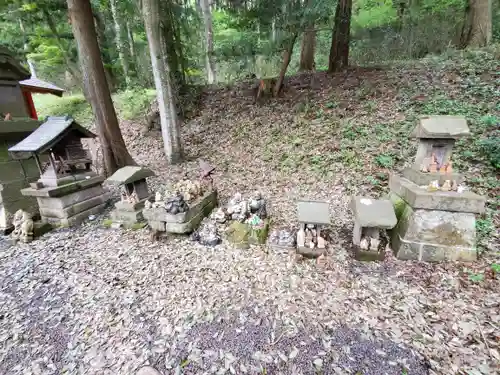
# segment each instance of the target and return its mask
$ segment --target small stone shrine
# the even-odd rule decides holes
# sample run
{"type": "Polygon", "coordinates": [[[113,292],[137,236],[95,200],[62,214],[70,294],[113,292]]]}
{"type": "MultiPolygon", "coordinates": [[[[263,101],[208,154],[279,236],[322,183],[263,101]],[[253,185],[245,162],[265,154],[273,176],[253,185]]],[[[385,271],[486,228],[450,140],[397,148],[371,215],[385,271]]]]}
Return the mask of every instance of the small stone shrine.
{"type": "Polygon", "coordinates": [[[210,176],[214,169],[206,164],[201,165],[202,172],[199,180],[195,181],[190,180],[186,177],[175,185],[173,190],[173,194],[169,191],[162,193],[158,190],[155,195],[155,201],[152,203],[146,200],[143,215],[155,235],[159,232],[164,232],[182,234],[190,233],[197,229],[204,217],[208,216],[217,204],[217,191],[213,186],[212,180],[210,176]]]}
{"type": "Polygon", "coordinates": [[[241,193],[236,193],[228,203],[226,209],[220,208],[214,214],[214,219],[218,222],[232,221],[229,227],[226,231],[226,238],[238,248],[248,248],[250,244],[257,245],[262,245],[266,243],[269,229],[269,221],[267,211],[267,203],[260,191],[255,191],[251,197],[247,200],[243,199],[241,193]]]}
{"type": "Polygon", "coordinates": [[[82,148],[81,138],[95,138],[94,134],[78,124],[70,117],[48,117],[42,125],[22,141],[8,149],[14,159],[23,159],[34,158],[40,171],[40,177],[37,182],[31,183],[29,188],[22,189],[21,193],[25,196],[36,197],[40,210],[42,222],[60,226],[69,226],[80,223],[90,215],[102,212],[111,195],[102,188],[104,177],[98,175],[91,169],[92,161],[87,151],[82,148]],[[40,155],[46,156],[49,160],[42,165],[40,155]]]}
{"type": "Polygon", "coordinates": [[[110,177],[106,181],[111,184],[122,187],[121,200],[115,204],[115,208],[111,213],[111,219],[116,223],[120,223],[129,228],[144,221],[144,218],[142,214],[145,203],[152,195],[149,190],[146,180],[147,177],[155,176],[154,172],[147,168],[138,166],[127,166],[118,170],[110,177]]]}
{"type": "Polygon", "coordinates": [[[296,236],[297,253],[306,257],[318,257],[321,255],[326,254],[327,243],[324,236],[321,232],[325,226],[330,225],[330,219],[329,206],[327,202],[315,201],[298,201],[298,213],[299,229],[296,236]]]}
{"type": "Polygon", "coordinates": [[[391,234],[392,248],[399,259],[427,261],[459,260],[468,261],[477,259],[475,219],[475,214],[483,213],[485,209],[485,198],[466,190],[460,184],[464,178],[452,169],[452,150],[455,140],[470,135],[465,118],[452,116],[433,116],[422,118],[412,134],[419,140],[419,146],[413,166],[403,171],[403,178],[393,173],[389,180],[390,193],[389,197],[394,206],[398,222],[391,234]]]}
{"type": "Polygon", "coordinates": [[[383,260],[385,253],[383,243],[380,238],[380,231],[384,229],[392,229],[397,223],[397,219],[391,201],[387,200],[376,200],[369,198],[357,197],[353,197],[351,201],[351,207],[354,217],[353,241],[356,260],[383,260]]]}

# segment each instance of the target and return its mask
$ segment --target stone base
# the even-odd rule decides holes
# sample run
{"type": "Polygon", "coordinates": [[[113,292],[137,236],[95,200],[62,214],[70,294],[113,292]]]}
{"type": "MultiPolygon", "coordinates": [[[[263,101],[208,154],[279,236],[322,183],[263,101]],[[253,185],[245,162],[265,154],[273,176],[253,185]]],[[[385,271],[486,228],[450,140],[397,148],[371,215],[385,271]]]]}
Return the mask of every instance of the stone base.
{"type": "Polygon", "coordinates": [[[264,222],[264,227],[261,229],[255,229],[251,227],[250,228],[250,232],[249,237],[248,239],[250,244],[255,245],[262,245],[266,243],[268,235],[269,229],[269,219],[265,219],[264,222]]]}
{"type": "Polygon", "coordinates": [[[133,226],[133,225],[144,221],[144,216],[143,218],[142,210],[132,211],[125,211],[116,209],[111,212],[111,219],[113,222],[122,223],[126,228],[133,226]]]}
{"type": "Polygon", "coordinates": [[[292,253],[296,251],[296,247],[294,246],[279,245],[279,244],[268,242],[268,248],[274,252],[278,254],[284,254],[284,255],[292,253]]]}
{"type": "Polygon", "coordinates": [[[428,186],[431,182],[436,180],[439,181],[439,185],[441,185],[447,180],[453,181],[457,181],[457,183],[462,183],[464,179],[462,175],[458,173],[450,173],[450,174],[438,172],[432,173],[426,173],[416,170],[412,168],[407,168],[403,170],[403,176],[417,185],[422,186],[428,186]]]}
{"type": "Polygon", "coordinates": [[[322,249],[317,248],[313,248],[298,246],[296,251],[298,255],[299,254],[302,255],[307,258],[316,258],[327,253],[327,249],[326,248],[322,249]]]}
{"type": "Polygon", "coordinates": [[[152,229],[160,232],[165,231],[170,233],[183,234],[187,234],[192,232],[197,229],[204,217],[208,216],[217,204],[217,193],[215,190],[204,195],[200,200],[190,207],[189,211],[175,215],[170,214],[163,208],[153,208],[143,210],[142,214],[152,229]]]}
{"type": "Polygon", "coordinates": [[[355,246],[354,255],[355,259],[359,261],[383,261],[385,258],[385,253],[382,251],[375,251],[363,250],[361,249],[357,246],[355,246]]]}
{"type": "Polygon", "coordinates": [[[443,261],[473,261],[477,259],[475,217],[473,213],[421,209],[412,207],[396,194],[392,192],[390,198],[394,205],[399,222],[391,232],[391,239],[392,247],[398,259],[434,262],[443,261]]]}
{"type": "Polygon", "coordinates": [[[105,209],[107,202],[111,197],[111,193],[105,192],[102,186],[103,178],[100,176],[67,185],[49,188],[38,189],[27,188],[22,190],[23,195],[28,195],[36,196],[40,210],[40,213],[43,223],[49,223],[54,226],[65,227],[79,224],[91,215],[95,215],[100,213],[105,209]]]}

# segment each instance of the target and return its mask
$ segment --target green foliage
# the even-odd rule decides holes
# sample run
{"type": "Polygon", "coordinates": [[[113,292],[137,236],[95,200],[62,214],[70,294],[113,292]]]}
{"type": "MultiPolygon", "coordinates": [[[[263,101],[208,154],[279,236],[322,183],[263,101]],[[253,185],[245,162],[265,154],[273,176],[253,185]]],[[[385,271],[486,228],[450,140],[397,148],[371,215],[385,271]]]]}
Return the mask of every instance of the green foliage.
{"type": "Polygon", "coordinates": [[[394,165],[394,160],[392,156],[390,155],[385,154],[381,154],[377,156],[375,160],[379,166],[386,168],[392,168],[394,165]]]}

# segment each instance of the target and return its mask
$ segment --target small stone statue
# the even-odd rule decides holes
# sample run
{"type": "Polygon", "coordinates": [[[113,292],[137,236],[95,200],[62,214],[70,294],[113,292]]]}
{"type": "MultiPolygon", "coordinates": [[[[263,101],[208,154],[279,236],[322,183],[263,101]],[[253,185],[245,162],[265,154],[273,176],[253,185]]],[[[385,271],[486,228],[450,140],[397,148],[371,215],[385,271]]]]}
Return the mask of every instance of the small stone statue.
{"type": "Polygon", "coordinates": [[[240,206],[239,205],[242,199],[241,193],[238,192],[232,197],[228,203],[228,205],[227,210],[229,214],[231,214],[235,213],[235,209],[240,206]]]}
{"type": "Polygon", "coordinates": [[[162,195],[158,190],[155,194],[155,202],[157,202],[158,203],[163,201],[162,195]]]}
{"type": "Polygon", "coordinates": [[[305,233],[303,229],[301,228],[297,233],[297,246],[300,247],[304,247],[305,245],[305,233]]]}
{"type": "Polygon", "coordinates": [[[24,211],[23,214],[22,220],[23,220],[21,227],[21,233],[20,240],[25,243],[31,242],[33,239],[33,235],[34,223],[29,212],[24,211]]]}
{"type": "Polygon", "coordinates": [[[360,243],[359,247],[363,250],[368,250],[369,248],[369,244],[367,239],[365,238],[363,238],[360,242],[360,243]]]}
{"type": "Polygon", "coordinates": [[[14,215],[13,221],[14,229],[12,233],[11,234],[11,238],[15,240],[19,239],[21,235],[21,228],[23,221],[23,210],[19,209],[14,215]]]}
{"type": "Polygon", "coordinates": [[[370,238],[370,250],[373,251],[378,251],[378,248],[380,244],[380,239],[370,238]]]}
{"type": "Polygon", "coordinates": [[[187,212],[189,210],[189,206],[181,193],[178,193],[175,197],[171,198],[166,202],[165,207],[166,211],[171,214],[175,215],[181,213],[187,212]]]}
{"type": "Polygon", "coordinates": [[[450,191],[451,189],[451,181],[449,180],[445,180],[445,181],[442,186],[441,189],[443,191],[450,191]]]}
{"type": "Polygon", "coordinates": [[[205,246],[209,246],[213,247],[219,244],[223,241],[222,240],[218,232],[217,225],[208,219],[206,217],[202,222],[199,230],[194,232],[191,237],[191,240],[196,241],[205,246]]]}
{"type": "Polygon", "coordinates": [[[128,201],[131,204],[135,204],[139,202],[139,199],[136,192],[135,191],[129,196],[128,201]]]}
{"type": "Polygon", "coordinates": [[[420,171],[424,173],[428,173],[429,172],[429,168],[430,162],[431,164],[430,158],[425,158],[420,166],[420,171]]]}
{"type": "Polygon", "coordinates": [[[148,200],[146,200],[144,204],[144,208],[147,209],[151,209],[152,207],[152,203],[148,200]]]}
{"type": "Polygon", "coordinates": [[[458,189],[458,185],[456,180],[454,180],[452,181],[451,190],[453,191],[457,191],[458,189]]]}
{"type": "Polygon", "coordinates": [[[262,196],[261,192],[257,191],[256,191],[250,200],[248,205],[251,213],[258,215],[261,219],[265,219],[267,217],[266,202],[264,198],[262,196]]]}
{"type": "Polygon", "coordinates": [[[437,156],[433,153],[431,157],[431,161],[429,165],[429,172],[432,173],[436,173],[438,171],[438,167],[436,157],[437,156]]]}
{"type": "Polygon", "coordinates": [[[447,164],[445,169],[445,173],[449,174],[453,173],[452,162],[450,159],[447,164]]]}
{"type": "Polygon", "coordinates": [[[281,230],[278,235],[278,244],[284,246],[293,246],[294,244],[294,240],[293,236],[291,232],[285,230],[281,230]]]}
{"type": "Polygon", "coordinates": [[[124,191],[122,191],[121,194],[121,201],[124,202],[128,202],[128,197],[126,192],[124,191]]]}

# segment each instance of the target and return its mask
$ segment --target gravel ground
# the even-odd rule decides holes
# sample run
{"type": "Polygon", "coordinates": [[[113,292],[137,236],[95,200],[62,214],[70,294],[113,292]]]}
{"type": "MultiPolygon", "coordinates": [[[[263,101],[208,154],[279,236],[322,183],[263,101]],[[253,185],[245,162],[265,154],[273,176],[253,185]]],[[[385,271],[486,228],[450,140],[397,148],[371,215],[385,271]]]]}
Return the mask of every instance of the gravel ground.
{"type": "Polygon", "coordinates": [[[473,299],[473,293],[450,290],[451,275],[429,286],[416,274],[425,273],[428,277],[443,270],[394,260],[390,257],[383,263],[357,263],[341,247],[334,248],[326,264],[321,267],[310,261],[297,262],[286,255],[268,254],[259,247],[243,250],[232,249],[224,244],[208,249],[179,236],[152,243],[147,230],[129,231],[100,228],[99,218],[76,229],[55,231],[29,245],[3,246],[0,256],[0,374],[133,374],[141,365],[154,365],[166,374],[236,373],[299,374],[329,373],[350,374],[400,374],[407,368],[410,374],[425,374],[430,364],[432,373],[447,373],[457,358],[462,368],[488,368],[476,326],[469,327],[471,307],[475,309],[484,336],[490,334],[485,315],[493,322],[498,311],[494,305],[497,292],[492,292],[479,301],[473,299]],[[467,346],[453,345],[467,339],[467,346]],[[467,358],[462,352],[475,353],[467,358]]]}

